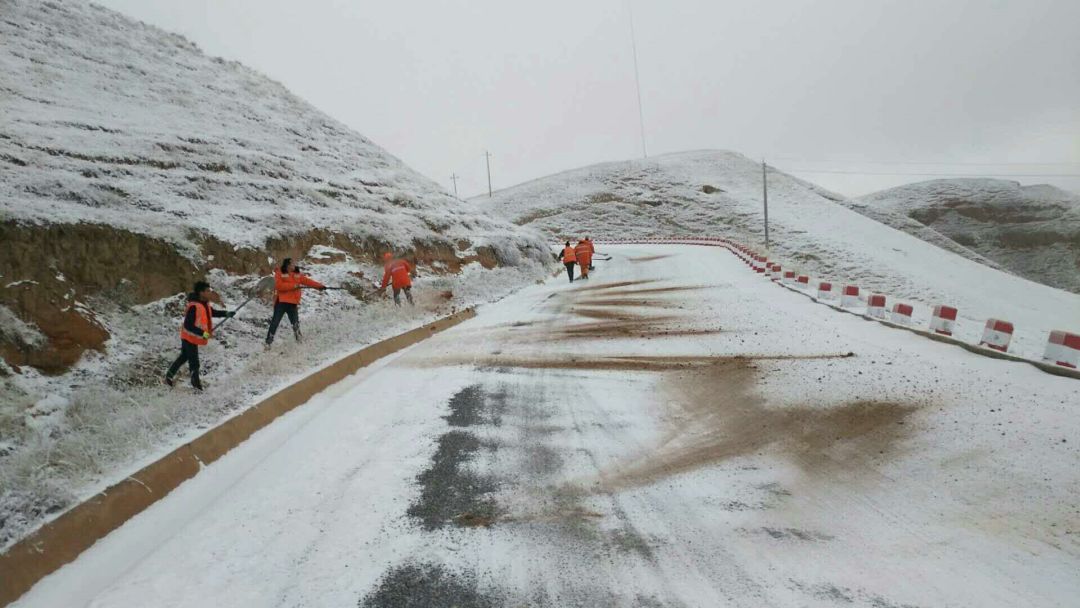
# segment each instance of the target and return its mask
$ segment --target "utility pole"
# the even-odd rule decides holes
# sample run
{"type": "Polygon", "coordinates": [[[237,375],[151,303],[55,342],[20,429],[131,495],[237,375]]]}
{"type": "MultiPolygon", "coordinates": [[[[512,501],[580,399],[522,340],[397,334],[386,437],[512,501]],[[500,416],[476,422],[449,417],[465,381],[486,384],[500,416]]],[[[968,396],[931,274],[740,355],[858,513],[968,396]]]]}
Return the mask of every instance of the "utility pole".
{"type": "Polygon", "coordinates": [[[458,199],[458,192],[457,183],[458,177],[455,172],[450,177],[453,183],[453,187],[454,197],[458,199]]]}
{"type": "Polygon", "coordinates": [[[768,212],[768,202],[767,179],[767,168],[764,158],[762,164],[763,195],[764,213],[765,241],[765,247],[767,251],[769,248],[769,235],[768,212]]]}
{"type": "Polygon", "coordinates": [[[493,197],[492,196],[491,176],[490,165],[490,159],[491,155],[489,151],[485,151],[485,156],[487,172],[487,178],[489,194],[489,198],[493,197]]]}
{"type": "Polygon", "coordinates": [[[639,114],[639,124],[643,158],[648,158],[646,143],[640,82],[636,41],[632,8],[632,0],[627,0],[627,6],[629,17],[630,32],[631,36],[635,83],[639,114]]]}

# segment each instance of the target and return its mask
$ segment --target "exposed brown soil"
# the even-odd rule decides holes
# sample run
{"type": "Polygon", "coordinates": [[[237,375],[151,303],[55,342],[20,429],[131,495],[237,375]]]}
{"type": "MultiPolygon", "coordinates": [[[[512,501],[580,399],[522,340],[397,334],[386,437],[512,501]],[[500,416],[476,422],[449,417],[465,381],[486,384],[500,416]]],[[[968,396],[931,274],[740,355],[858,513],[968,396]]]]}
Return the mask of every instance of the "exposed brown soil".
{"type": "Polygon", "coordinates": [[[675,293],[685,291],[692,291],[705,289],[709,286],[674,286],[672,287],[662,287],[639,289],[617,289],[609,291],[605,291],[603,295],[606,299],[608,297],[623,296],[650,295],[658,294],[675,293]]]}
{"type": "Polygon", "coordinates": [[[657,281],[649,279],[651,280],[632,280],[587,286],[579,288],[570,292],[566,292],[569,296],[579,292],[602,290],[652,283],[657,281]]]}
{"type": "Polygon", "coordinates": [[[663,320],[675,317],[661,316],[648,316],[626,311],[615,311],[602,308],[596,308],[576,307],[570,310],[573,313],[584,317],[601,320],[633,321],[648,320],[663,320]]]}
{"type": "Polygon", "coordinates": [[[852,353],[840,354],[825,353],[800,355],[763,355],[713,356],[605,356],[588,357],[575,355],[555,356],[551,358],[506,356],[494,354],[482,357],[466,356],[451,356],[428,359],[417,359],[409,362],[421,366],[474,365],[478,367],[568,370],[610,371],[646,371],[659,372],[684,370],[733,362],[744,364],[757,360],[789,360],[834,359],[850,357],[852,353]]]}
{"type": "Polygon", "coordinates": [[[673,254],[660,254],[662,255],[657,255],[636,257],[628,258],[629,261],[635,263],[641,263],[659,260],[668,258],[673,256],[673,254]]]}
{"type": "Polygon", "coordinates": [[[672,308],[677,307],[678,303],[673,301],[657,299],[641,298],[593,298],[589,299],[581,300],[581,304],[591,307],[611,306],[614,307],[641,307],[664,308],[672,308]]]}
{"type": "Polygon", "coordinates": [[[656,318],[631,321],[620,320],[581,324],[562,327],[544,333],[542,337],[546,340],[580,339],[673,337],[682,336],[696,336],[720,333],[721,329],[695,328],[684,328],[664,327],[662,321],[673,319],[673,317],[656,317],[656,318]]]}
{"type": "Polygon", "coordinates": [[[731,458],[759,453],[767,450],[787,455],[807,471],[813,472],[839,465],[864,462],[875,456],[892,451],[912,428],[904,423],[916,409],[916,405],[886,401],[859,400],[832,407],[772,407],[754,393],[754,368],[748,360],[735,358],[671,373],[662,386],[674,398],[664,401],[675,409],[667,413],[668,429],[660,443],[637,459],[600,474],[599,491],[609,492],[652,483],[658,480],[731,458]]]}

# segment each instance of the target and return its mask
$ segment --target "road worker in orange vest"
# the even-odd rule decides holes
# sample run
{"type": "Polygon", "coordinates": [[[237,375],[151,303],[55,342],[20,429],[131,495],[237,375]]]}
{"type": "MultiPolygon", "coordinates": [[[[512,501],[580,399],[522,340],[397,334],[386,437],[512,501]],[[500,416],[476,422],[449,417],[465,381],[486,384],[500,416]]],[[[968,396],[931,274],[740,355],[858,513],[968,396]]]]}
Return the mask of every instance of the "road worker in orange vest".
{"type": "Polygon", "coordinates": [[[222,310],[214,310],[210,302],[212,292],[208,283],[204,281],[199,281],[194,284],[193,291],[188,294],[184,318],[180,328],[181,346],[181,353],[167,371],[164,381],[169,387],[174,386],[174,377],[184,363],[188,364],[192,386],[199,391],[204,390],[200,375],[199,347],[207,344],[213,333],[213,317],[233,317],[235,313],[222,310]]]}
{"type": "Polygon", "coordinates": [[[574,280],[574,267],[577,261],[575,248],[571,246],[570,241],[566,241],[564,248],[560,255],[559,259],[563,262],[567,272],[571,284],[574,280]]]}
{"type": "Polygon", "coordinates": [[[268,349],[272,343],[278,327],[283,317],[287,315],[294,331],[294,337],[298,343],[302,340],[298,310],[302,297],[302,290],[306,287],[323,291],[327,288],[321,283],[312,279],[301,271],[301,269],[292,262],[292,258],[284,258],[280,268],[275,269],[274,276],[276,292],[272,316],[265,343],[268,349]]]}
{"type": "Polygon", "coordinates": [[[384,291],[389,283],[392,288],[394,301],[397,306],[401,306],[400,295],[403,290],[409,305],[415,305],[411,292],[411,277],[415,269],[407,260],[400,258],[395,259],[391,252],[385,252],[384,257],[384,274],[380,288],[384,291]]]}
{"type": "Polygon", "coordinates": [[[595,268],[591,264],[591,260],[595,253],[595,247],[591,237],[587,236],[584,239],[588,246],[588,252],[590,261],[589,270],[593,270],[595,268]]]}
{"type": "Polygon", "coordinates": [[[583,238],[575,247],[575,256],[577,264],[580,269],[581,279],[588,279],[591,262],[592,253],[590,245],[588,241],[583,238]]]}

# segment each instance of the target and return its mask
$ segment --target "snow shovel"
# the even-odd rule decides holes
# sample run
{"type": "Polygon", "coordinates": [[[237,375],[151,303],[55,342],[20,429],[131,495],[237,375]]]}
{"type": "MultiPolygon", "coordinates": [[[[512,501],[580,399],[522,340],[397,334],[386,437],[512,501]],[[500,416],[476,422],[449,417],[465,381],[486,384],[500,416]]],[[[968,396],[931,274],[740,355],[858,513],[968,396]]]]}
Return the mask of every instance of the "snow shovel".
{"type": "MultiPolygon", "coordinates": [[[[274,287],[275,282],[273,277],[262,277],[249,292],[249,297],[230,312],[236,313],[255,298],[274,287]]],[[[215,332],[218,331],[234,317],[228,317],[215,328],[215,332]]]]}

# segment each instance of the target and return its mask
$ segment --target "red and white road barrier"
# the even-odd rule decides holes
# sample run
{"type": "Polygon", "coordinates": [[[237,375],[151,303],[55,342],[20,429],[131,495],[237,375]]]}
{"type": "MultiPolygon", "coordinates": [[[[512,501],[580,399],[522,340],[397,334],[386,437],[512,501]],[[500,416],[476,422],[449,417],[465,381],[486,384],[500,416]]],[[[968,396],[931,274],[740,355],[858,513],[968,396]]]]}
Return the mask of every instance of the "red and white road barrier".
{"type": "Polygon", "coordinates": [[[841,294],[841,306],[846,307],[853,307],[859,305],[859,287],[852,285],[847,285],[843,287],[841,294]]]}
{"type": "Polygon", "coordinates": [[[957,313],[957,308],[944,305],[938,305],[934,307],[930,323],[930,330],[936,333],[943,335],[951,336],[955,328],[957,313]]]}
{"type": "Polygon", "coordinates": [[[985,325],[980,344],[989,348],[1003,352],[1007,352],[1010,343],[1014,332],[1014,327],[1011,322],[994,319],[988,319],[985,325]]]}
{"type": "Polygon", "coordinates": [[[817,299],[832,299],[832,283],[823,281],[819,283],[817,291],[817,299]]]}
{"type": "Polygon", "coordinates": [[[1077,369],[1080,364],[1080,335],[1058,330],[1050,332],[1045,353],[1043,359],[1061,366],[1077,369]]]}
{"type": "Polygon", "coordinates": [[[910,325],[912,320],[913,306],[901,303],[897,303],[893,306],[890,318],[892,322],[905,325],[910,325]]]}
{"type": "MultiPolygon", "coordinates": [[[[602,242],[635,244],[652,243],[703,245],[723,247],[744,262],[754,271],[809,296],[816,293],[818,300],[834,300],[838,295],[841,308],[857,307],[862,296],[860,288],[854,285],[846,285],[841,289],[834,290],[831,281],[817,281],[812,289],[809,276],[785,269],[779,264],[768,260],[767,256],[758,254],[754,249],[724,237],[704,237],[683,236],[679,237],[658,237],[603,239],[602,242]]],[[[1063,331],[1051,331],[1042,363],[1025,357],[1008,356],[1017,360],[1025,360],[1053,374],[1080,377],[1080,357],[1080,335],[1063,331]],[[1070,368],[1069,370],[1055,370],[1054,365],[1070,368]]],[[[917,328],[912,328],[913,305],[894,302],[890,312],[885,294],[872,293],[865,296],[865,316],[906,326],[921,334],[927,333],[917,328]]],[[[979,345],[1007,353],[1010,346],[1014,328],[1011,323],[997,319],[988,319],[979,345]]],[[[930,332],[952,337],[956,327],[958,312],[955,307],[939,305],[934,307],[930,324],[930,332]]],[[[970,351],[981,352],[973,344],[960,344],[970,351]]],[[[952,342],[961,343],[954,338],[952,342]]]]}
{"type": "Polygon", "coordinates": [[[882,294],[872,294],[868,297],[867,304],[867,314],[872,317],[880,319],[884,319],[886,316],[886,296],[882,294]]]}

